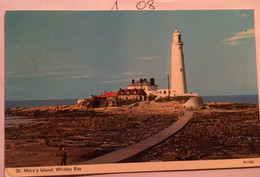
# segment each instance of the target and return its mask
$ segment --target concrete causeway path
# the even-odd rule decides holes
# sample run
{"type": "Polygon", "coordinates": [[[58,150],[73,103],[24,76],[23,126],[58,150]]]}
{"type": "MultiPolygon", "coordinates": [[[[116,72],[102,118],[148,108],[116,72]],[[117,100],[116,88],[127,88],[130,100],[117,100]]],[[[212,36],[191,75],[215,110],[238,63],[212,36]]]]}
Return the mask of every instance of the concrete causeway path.
{"type": "Polygon", "coordinates": [[[170,136],[174,134],[184,127],[188,122],[192,116],[193,114],[192,112],[188,111],[187,110],[183,116],[182,116],[180,120],[178,120],[171,125],[171,126],[152,136],[137,143],[113,152],[104,155],[91,160],[86,161],[79,164],[95,164],[112,163],[116,163],[122,161],[135,155],[153,146],[154,146],[168,138],[170,136]]]}

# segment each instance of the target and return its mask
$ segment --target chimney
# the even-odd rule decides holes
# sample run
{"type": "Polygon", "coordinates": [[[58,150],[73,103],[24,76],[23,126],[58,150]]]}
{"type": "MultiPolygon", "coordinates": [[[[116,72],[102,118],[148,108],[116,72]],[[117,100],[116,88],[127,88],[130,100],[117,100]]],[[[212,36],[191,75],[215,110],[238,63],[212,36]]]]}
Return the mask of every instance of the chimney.
{"type": "Polygon", "coordinates": [[[132,78],[132,84],[136,83],[135,82],[134,78],[133,80],[132,78]]]}
{"type": "Polygon", "coordinates": [[[150,81],[151,85],[155,85],[155,81],[154,78],[151,78],[150,81]]]}
{"type": "Polygon", "coordinates": [[[140,83],[144,82],[143,81],[142,77],[141,79],[140,77],[140,83]]]}

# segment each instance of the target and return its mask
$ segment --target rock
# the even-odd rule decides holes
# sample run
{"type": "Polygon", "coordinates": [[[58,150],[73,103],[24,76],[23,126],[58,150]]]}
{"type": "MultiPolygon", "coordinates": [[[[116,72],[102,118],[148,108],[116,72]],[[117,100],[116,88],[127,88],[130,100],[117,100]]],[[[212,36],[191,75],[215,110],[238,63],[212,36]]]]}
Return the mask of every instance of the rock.
{"type": "Polygon", "coordinates": [[[197,96],[195,97],[191,97],[183,106],[183,107],[188,108],[194,108],[203,107],[204,105],[202,97],[197,96]]]}
{"type": "Polygon", "coordinates": [[[82,115],[83,114],[87,115],[85,114],[93,113],[93,109],[92,111],[88,111],[87,107],[81,104],[74,104],[76,105],[71,105],[65,106],[67,105],[61,106],[45,106],[29,108],[21,107],[14,108],[10,108],[6,109],[5,114],[8,116],[19,116],[38,117],[44,117],[53,115],[58,116],[64,116],[65,114],[69,114],[73,116],[77,116],[78,114],[82,115]]]}

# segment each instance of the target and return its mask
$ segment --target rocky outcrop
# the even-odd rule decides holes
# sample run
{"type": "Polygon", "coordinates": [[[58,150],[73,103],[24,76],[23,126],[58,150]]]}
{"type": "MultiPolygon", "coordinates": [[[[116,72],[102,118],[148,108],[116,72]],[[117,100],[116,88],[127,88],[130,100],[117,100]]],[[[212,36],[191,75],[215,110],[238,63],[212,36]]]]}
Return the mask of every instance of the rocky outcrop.
{"type": "Polygon", "coordinates": [[[197,97],[192,97],[182,106],[189,108],[196,108],[204,106],[204,105],[202,97],[196,96],[197,97]]]}
{"type": "Polygon", "coordinates": [[[20,107],[10,108],[6,109],[5,114],[8,116],[21,116],[30,117],[49,116],[53,116],[51,115],[59,116],[68,115],[72,116],[76,116],[90,113],[90,109],[89,111],[86,106],[82,104],[74,104],[76,105],[72,105],[54,106],[45,106],[29,108],[24,107],[20,107]]]}
{"type": "Polygon", "coordinates": [[[168,161],[187,160],[201,160],[224,159],[259,157],[260,151],[260,147],[259,114],[258,105],[246,104],[228,104],[224,103],[208,104],[206,102],[205,106],[211,108],[198,110],[194,113],[192,118],[187,126],[179,132],[164,142],[142,153],[126,162],[168,161]]]}

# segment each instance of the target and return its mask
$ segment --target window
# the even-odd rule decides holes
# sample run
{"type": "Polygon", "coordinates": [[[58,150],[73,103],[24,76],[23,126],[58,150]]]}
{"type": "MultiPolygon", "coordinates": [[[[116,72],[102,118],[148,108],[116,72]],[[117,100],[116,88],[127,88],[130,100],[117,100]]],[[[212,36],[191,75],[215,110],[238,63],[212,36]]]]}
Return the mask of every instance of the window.
{"type": "Polygon", "coordinates": [[[166,91],[164,91],[164,94],[166,94],[166,91]]]}

